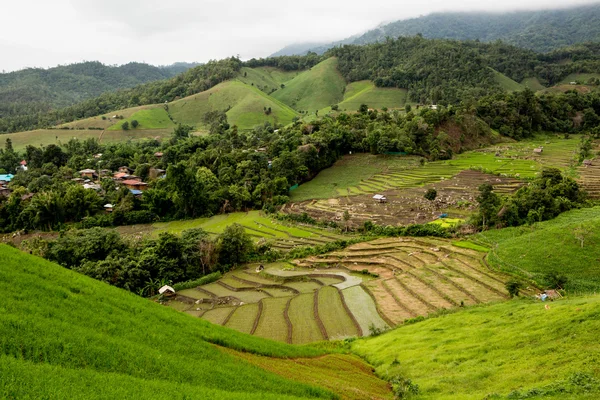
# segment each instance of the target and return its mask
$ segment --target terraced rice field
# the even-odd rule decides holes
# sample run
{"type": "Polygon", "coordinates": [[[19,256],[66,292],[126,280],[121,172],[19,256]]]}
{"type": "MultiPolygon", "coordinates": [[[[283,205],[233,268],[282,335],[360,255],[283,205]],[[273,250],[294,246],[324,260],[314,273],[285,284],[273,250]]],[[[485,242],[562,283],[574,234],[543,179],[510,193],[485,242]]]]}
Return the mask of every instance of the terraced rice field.
{"type": "MultiPolygon", "coordinates": [[[[600,159],[596,158],[591,160],[592,164],[590,165],[583,165],[578,168],[578,177],[577,181],[587,192],[590,198],[595,200],[600,199],[600,159]]],[[[600,144],[596,143],[593,153],[597,155],[600,150],[600,144]]]]}
{"type": "MultiPolygon", "coordinates": [[[[458,307],[505,300],[509,297],[504,287],[507,277],[489,269],[483,258],[486,253],[459,242],[455,247],[451,241],[431,238],[388,238],[352,245],[345,250],[286,263],[272,263],[259,273],[253,267],[228,273],[219,281],[196,288],[180,291],[170,305],[178,310],[245,333],[284,342],[298,344],[368,335],[398,325],[409,319],[458,307]],[[365,269],[376,276],[360,273],[365,269]]],[[[525,294],[533,294],[533,289],[526,289],[525,294]]]]}
{"type": "MultiPolygon", "coordinates": [[[[361,285],[374,300],[379,316],[390,325],[397,325],[408,319],[456,307],[504,300],[509,298],[504,286],[507,277],[490,270],[485,265],[482,252],[455,246],[449,241],[427,238],[395,238],[377,240],[350,246],[346,250],[296,261],[296,265],[306,268],[318,265],[321,270],[324,265],[337,269],[343,268],[352,271],[360,271],[364,269],[379,275],[379,278],[365,282],[361,285]]],[[[351,311],[354,307],[353,293],[358,290],[354,287],[343,292],[351,311]]],[[[353,313],[363,332],[365,323],[353,313]]],[[[526,293],[533,293],[531,288],[526,293]]]]}
{"type": "Polygon", "coordinates": [[[315,200],[289,204],[282,211],[289,213],[301,213],[306,212],[314,218],[326,221],[336,221],[343,224],[343,214],[347,210],[351,218],[348,224],[352,226],[359,226],[368,220],[380,225],[423,223],[433,221],[442,214],[447,214],[451,218],[461,220],[465,219],[472,213],[476,206],[475,199],[478,193],[478,187],[485,182],[492,184],[496,193],[508,194],[517,190],[524,182],[514,178],[501,177],[470,170],[463,170],[454,176],[439,182],[422,187],[417,187],[394,190],[381,191],[387,198],[387,203],[381,203],[373,199],[373,194],[367,194],[319,200],[315,200]],[[434,188],[437,192],[437,198],[433,201],[426,200],[423,196],[428,188],[434,188]]]}
{"type": "Polygon", "coordinates": [[[264,272],[256,273],[253,269],[233,271],[227,274],[219,281],[196,288],[184,290],[177,293],[177,297],[169,302],[170,306],[178,310],[239,331],[261,337],[290,343],[301,344],[330,339],[340,339],[371,334],[371,328],[384,329],[390,328],[388,323],[379,315],[374,301],[361,285],[365,282],[360,276],[345,269],[331,269],[325,270],[292,268],[291,264],[275,263],[267,266],[264,272]]]}
{"type": "Polygon", "coordinates": [[[283,251],[291,249],[298,246],[319,245],[346,238],[334,232],[319,228],[288,224],[269,218],[259,211],[253,211],[245,213],[241,212],[228,214],[224,214],[213,217],[153,224],[150,228],[152,235],[157,235],[162,232],[167,232],[179,234],[185,230],[195,228],[201,228],[211,234],[216,235],[222,233],[227,226],[237,223],[243,226],[247,233],[257,241],[264,240],[272,242],[273,247],[283,251]]]}

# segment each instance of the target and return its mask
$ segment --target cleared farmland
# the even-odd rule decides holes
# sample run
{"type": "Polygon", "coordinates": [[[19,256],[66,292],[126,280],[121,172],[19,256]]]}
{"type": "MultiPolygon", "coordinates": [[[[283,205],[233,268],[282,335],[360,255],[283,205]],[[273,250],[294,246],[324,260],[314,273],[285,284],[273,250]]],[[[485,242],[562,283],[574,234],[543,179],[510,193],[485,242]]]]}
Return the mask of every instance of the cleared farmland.
{"type": "MultiPolygon", "coordinates": [[[[302,344],[318,341],[370,335],[397,325],[409,319],[459,307],[506,300],[509,296],[505,288],[507,277],[487,268],[483,258],[486,249],[468,242],[460,242],[455,246],[451,241],[431,238],[388,238],[355,244],[343,250],[286,263],[267,264],[264,270],[256,273],[255,266],[227,273],[217,282],[179,292],[171,305],[175,309],[242,332],[287,343],[302,344]]],[[[525,294],[532,294],[535,288],[523,289],[525,294]]]]}

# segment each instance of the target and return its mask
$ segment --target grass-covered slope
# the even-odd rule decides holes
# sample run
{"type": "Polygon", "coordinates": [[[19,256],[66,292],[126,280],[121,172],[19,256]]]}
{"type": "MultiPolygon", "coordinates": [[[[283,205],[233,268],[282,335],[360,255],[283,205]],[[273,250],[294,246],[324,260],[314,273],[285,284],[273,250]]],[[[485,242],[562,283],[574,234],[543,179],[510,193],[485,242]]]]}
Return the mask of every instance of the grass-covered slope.
{"type": "Polygon", "coordinates": [[[418,385],[420,394],[409,398],[418,399],[526,399],[597,399],[600,395],[600,371],[598,364],[600,349],[598,334],[600,327],[600,295],[548,303],[530,300],[516,300],[490,306],[477,307],[402,327],[375,338],[355,341],[352,348],[376,366],[377,374],[411,380],[412,385],[418,385]]]}
{"type": "Polygon", "coordinates": [[[361,104],[367,104],[370,108],[381,109],[385,107],[390,109],[404,107],[407,97],[407,90],[395,88],[381,88],[377,87],[370,81],[357,81],[349,84],[346,88],[343,101],[338,104],[340,110],[354,111],[358,110],[361,104]]]}
{"type": "MultiPolygon", "coordinates": [[[[5,245],[0,245],[0,288],[3,292],[0,313],[0,398],[166,398],[231,399],[334,398],[331,391],[303,383],[295,382],[257,367],[235,355],[237,350],[269,357],[302,357],[322,355],[321,351],[312,348],[286,345],[248,336],[195,319],[132,294],[86,277],[39,258],[22,253],[5,245]],[[230,349],[226,353],[214,344],[230,349]]],[[[310,381],[306,374],[299,372],[294,379],[310,381]]],[[[353,385],[341,377],[335,385],[353,385]]],[[[310,372],[319,376],[318,367],[310,372]]],[[[293,368],[294,362],[290,361],[288,368],[293,368]]]]}
{"type": "Polygon", "coordinates": [[[501,88],[507,91],[520,91],[524,89],[524,86],[515,81],[507,76],[497,71],[490,68],[494,74],[494,78],[501,88]]]}
{"type": "Polygon", "coordinates": [[[297,113],[281,102],[269,96],[257,88],[239,81],[229,81],[220,84],[202,93],[181,99],[169,104],[169,112],[175,122],[180,123],[190,124],[198,128],[204,127],[203,118],[207,112],[216,110],[227,111],[228,122],[232,125],[236,125],[241,129],[250,129],[267,121],[272,123],[289,124],[297,113]],[[265,114],[265,109],[271,108],[271,114],[265,114]]]}
{"type": "Polygon", "coordinates": [[[109,128],[109,130],[122,130],[122,124],[127,121],[131,129],[139,130],[156,129],[172,129],[176,126],[170,119],[168,114],[164,107],[161,106],[149,109],[145,109],[137,111],[127,118],[116,123],[109,128]],[[134,120],[138,122],[139,125],[135,128],[131,124],[134,120]]]}
{"type": "Polygon", "coordinates": [[[346,84],[344,79],[337,69],[338,61],[335,57],[323,61],[307,71],[303,72],[290,81],[285,84],[285,87],[278,90],[272,94],[272,96],[298,111],[305,111],[312,113],[325,107],[336,104],[342,100],[346,84]]]}
{"type": "Polygon", "coordinates": [[[566,292],[597,292],[600,288],[600,206],[565,213],[553,220],[526,226],[487,231],[477,235],[478,239],[493,249],[487,259],[493,267],[534,279],[542,284],[546,281],[545,275],[552,272],[565,275],[569,280],[565,286],[566,292]]]}
{"type": "Polygon", "coordinates": [[[253,68],[243,67],[238,75],[238,79],[247,84],[258,88],[266,93],[271,93],[281,87],[281,84],[284,84],[292,79],[300,73],[299,71],[286,71],[271,67],[261,67],[253,68]]]}

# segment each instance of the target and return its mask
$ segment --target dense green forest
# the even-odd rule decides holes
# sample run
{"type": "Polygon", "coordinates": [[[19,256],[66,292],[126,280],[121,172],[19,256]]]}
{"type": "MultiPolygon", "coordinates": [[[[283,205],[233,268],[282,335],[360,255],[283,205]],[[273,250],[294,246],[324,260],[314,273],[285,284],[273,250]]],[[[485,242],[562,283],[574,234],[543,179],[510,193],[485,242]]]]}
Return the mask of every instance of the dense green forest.
{"type": "Polygon", "coordinates": [[[304,56],[287,56],[263,59],[252,59],[246,62],[233,58],[209,62],[170,79],[147,83],[133,88],[105,93],[98,97],[58,110],[46,112],[35,107],[19,110],[18,115],[0,118],[0,132],[14,132],[52,126],[62,123],[98,115],[133,106],[168,102],[207,90],[220,83],[238,76],[242,67],[274,67],[285,71],[309,69],[324,59],[334,56],[339,60],[338,70],[348,82],[370,79],[378,86],[406,88],[411,102],[448,105],[457,104],[468,98],[476,99],[503,91],[494,74],[499,72],[518,82],[526,78],[537,77],[542,84],[551,86],[573,73],[595,73],[600,70],[600,61],[598,57],[598,44],[593,43],[567,48],[544,54],[539,54],[499,42],[490,44],[437,39],[433,40],[417,37],[401,38],[364,46],[350,45],[332,49],[321,57],[312,52],[304,56]]]}
{"type": "Polygon", "coordinates": [[[136,86],[149,82],[167,79],[198,65],[193,63],[176,63],[172,65],[158,67],[146,64],[134,62],[119,66],[110,66],[97,62],[83,62],[45,69],[39,68],[29,68],[13,72],[0,74],[0,118],[33,114],[66,107],[100,95],[104,93],[136,86]]]}
{"type": "Polygon", "coordinates": [[[446,12],[434,13],[416,18],[396,21],[354,37],[329,44],[310,48],[289,46],[289,50],[277,52],[278,55],[304,54],[310,51],[323,54],[330,48],[347,44],[366,44],[385,40],[389,37],[394,38],[420,34],[427,38],[440,38],[462,40],[478,40],[484,42],[494,42],[500,40],[506,43],[538,52],[548,52],[563,47],[581,43],[600,40],[600,4],[554,10],[524,11],[501,13],[482,13],[446,12]]]}

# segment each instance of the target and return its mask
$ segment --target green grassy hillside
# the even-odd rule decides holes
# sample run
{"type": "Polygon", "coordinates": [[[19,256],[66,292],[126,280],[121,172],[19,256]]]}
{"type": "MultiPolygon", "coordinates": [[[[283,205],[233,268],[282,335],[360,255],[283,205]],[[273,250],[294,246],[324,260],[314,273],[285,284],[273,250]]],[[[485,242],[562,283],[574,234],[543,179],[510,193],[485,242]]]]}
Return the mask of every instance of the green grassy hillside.
{"type": "Polygon", "coordinates": [[[119,121],[110,127],[109,130],[122,130],[122,126],[124,122],[128,122],[131,129],[135,129],[131,126],[131,122],[134,120],[138,121],[139,125],[135,130],[160,129],[172,129],[176,126],[170,119],[168,114],[164,107],[160,106],[159,107],[150,109],[145,109],[137,111],[127,118],[119,121]]]}
{"type": "Polygon", "coordinates": [[[487,231],[478,235],[477,239],[494,249],[487,258],[491,265],[501,270],[532,278],[544,285],[545,275],[551,272],[567,275],[569,281],[564,288],[569,292],[597,292],[600,288],[600,207],[594,207],[565,213],[553,220],[521,227],[487,231]],[[560,249],[560,251],[549,251],[549,249],[560,249]]]}
{"type": "Polygon", "coordinates": [[[308,347],[291,346],[244,335],[177,312],[171,309],[76,273],[4,245],[0,245],[0,288],[4,292],[0,311],[0,398],[148,398],[249,399],[336,398],[332,391],[314,386],[320,384],[331,388],[354,385],[364,398],[389,398],[385,383],[375,378],[365,364],[347,356],[349,362],[336,377],[331,375],[332,365],[339,363],[339,355],[300,359],[301,369],[292,361],[286,362],[286,358],[323,356],[323,351],[308,347]],[[294,381],[257,367],[238,356],[238,351],[256,354],[264,364],[271,357],[280,358],[281,368],[291,373],[294,381]]]}
{"type": "Polygon", "coordinates": [[[600,79],[600,74],[596,73],[573,73],[564,78],[560,83],[563,84],[568,84],[571,82],[576,82],[579,84],[587,84],[589,80],[589,79],[593,78],[600,79]]]}
{"type": "Polygon", "coordinates": [[[532,77],[534,78],[525,78],[521,83],[521,85],[530,89],[534,91],[538,91],[543,90],[546,88],[539,82],[538,78],[532,77]]]}
{"type": "Polygon", "coordinates": [[[347,86],[343,101],[338,104],[340,110],[357,111],[361,104],[367,104],[370,108],[381,109],[385,107],[390,109],[395,108],[400,108],[405,105],[407,98],[407,90],[395,88],[378,88],[370,81],[361,81],[351,83],[347,86]]]}
{"type": "Polygon", "coordinates": [[[490,68],[494,74],[494,78],[501,88],[508,91],[519,91],[524,89],[524,86],[515,81],[503,74],[497,71],[490,68]]]}
{"type": "Polygon", "coordinates": [[[298,111],[306,111],[311,113],[331,105],[339,103],[343,99],[343,95],[346,84],[343,77],[337,70],[337,66],[338,62],[336,58],[329,58],[307,71],[303,72],[289,82],[282,88],[273,93],[272,96],[298,111]]]}
{"type": "Polygon", "coordinates": [[[238,75],[238,79],[247,84],[254,86],[267,93],[271,93],[276,90],[279,89],[281,84],[284,84],[292,79],[300,73],[299,71],[285,71],[271,67],[263,67],[253,68],[243,67],[238,75]]]}
{"type": "Polygon", "coordinates": [[[292,109],[256,88],[239,81],[229,81],[220,84],[207,91],[179,100],[169,104],[169,112],[175,122],[180,123],[190,124],[198,128],[204,128],[203,117],[207,112],[217,110],[227,111],[228,120],[231,125],[235,124],[241,129],[250,129],[267,121],[273,123],[288,124],[297,115],[292,109]],[[271,107],[271,114],[267,115],[264,110],[271,107]]]}
{"type": "MultiPolygon", "coordinates": [[[[412,385],[418,385],[420,394],[409,398],[420,399],[526,399],[597,399],[600,394],[600,372],[598,365],[600,346],[597,337],[600,326],[600,295],[543,304],[533,300],[516,300],[490,306],[477,307],[402,327],[375,338],[355,341],[352,348],[376,366],[377,373],[390,378],[410,379],[412,385]]],[[[404,388],[410,387],[405,381],[404,388]]]]}

